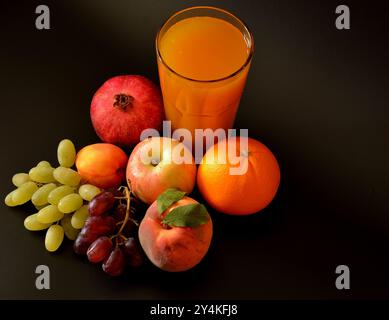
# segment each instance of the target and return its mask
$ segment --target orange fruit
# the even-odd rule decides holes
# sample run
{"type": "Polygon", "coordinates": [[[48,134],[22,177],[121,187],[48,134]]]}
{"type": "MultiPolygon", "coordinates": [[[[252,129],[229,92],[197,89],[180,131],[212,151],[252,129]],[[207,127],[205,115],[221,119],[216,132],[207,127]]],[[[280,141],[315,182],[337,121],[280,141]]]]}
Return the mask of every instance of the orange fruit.
{"type": "Polygon", "coordinates": [[[205,199],[213,208],[220,212],[235,215],[246,215],[255,213],[265,208],[273,199],[277,191],[280,180],[280,171],[278,163],[275,157],[272,153],[265,145],[258,141],[251,138],[243,137],[231,137],[221,141],[209,148],[203,158],[198,170],[197,179],[198,188],[205,199]]]}

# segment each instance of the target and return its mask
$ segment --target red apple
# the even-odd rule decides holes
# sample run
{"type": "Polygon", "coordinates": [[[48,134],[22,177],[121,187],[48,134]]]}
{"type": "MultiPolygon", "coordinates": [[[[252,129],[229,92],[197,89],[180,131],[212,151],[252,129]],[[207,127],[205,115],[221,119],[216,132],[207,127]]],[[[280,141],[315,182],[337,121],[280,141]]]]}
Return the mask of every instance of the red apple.
{"type": "Polygon", "coordinates": [[[142,131],[149,128],[160,130],[164,116],[163,102],[159,88],[151,81],[143,76],[135,75],[125,75],[114,77],[106,81],[97,91],[93,97],[91,104],[90,113],[93,126],[97,134],[102,141],[125,147],[129,147],[134,145],[139,142],[142,131]]]}
{"type": "Polygon", "coordinates": [[[162,192],[169,188],[176,188],[189,193],[194,189],[196,174],[197,169],[192,155],[182,142],[172,139],[164,137],[152,137],[140,142],[134,149],[130,156],[127,167],[126,175],[128,184],[133,193],[144,202],[148,204],[153,203],[162,192]],[[185,159],[182,163],[178,163],[177,159],[180,155],[184,155],[185,159]]]}
{"type": "Polygon", "coordinates": [[[156,200],[148,209],[139,227],[139,241],[146,255],[152,263],[163,270],[173,272],[184,271],[192,268],[200,262],[206,254],[209,248],[211,242],[213,230],[212,222],[211,218],[205,223],[196,227],[167,227],[163,225],[162,221],[164,217],[177,207],[190,204],[197,203],[193,198],[185,197],[180,200],[171,206],[161,214],[159,214],[156,200]]]}

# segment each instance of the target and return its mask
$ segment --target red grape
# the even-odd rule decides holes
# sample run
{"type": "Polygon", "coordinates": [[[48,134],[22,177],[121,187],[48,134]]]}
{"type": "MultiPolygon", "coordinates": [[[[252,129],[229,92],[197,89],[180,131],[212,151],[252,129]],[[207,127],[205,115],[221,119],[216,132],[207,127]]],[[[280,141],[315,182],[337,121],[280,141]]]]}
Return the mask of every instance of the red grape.
{"type": "Polygon", "coordinates": [[[124,204],[119,204],[115,209],[112,216],[116,219],[115,220],[119,222],[124,220],[125,219],[126,211],[127,206],[124,204]]]}
{"type": "Polygon", "coordinates": [[[88,206],[90,216],[100,216],[112,208],[116,200],[113,192],[106,191],[99,194],[92,199],[89,203],[89,208],[88,206]]]}
{"type": "MultiPolygon", "coordinates": [[[[112,216],[114,217],[117,222],[123,222],[125,218],[127,206],[124,204],[119,204],[115,209],[112,216]]],[[[131,235],[132,235],[135,230],[135,225],[133,221],[129,220],[128,220],[125,226],[122,231],[122,234],[127,237],[131,235]]],[[[129,218],[133,220],[132,206],[129,212],[129,218]]],[[[121,229],[121,224],[117,224],[117,230],[121,229]]]]}
{"type": "Polygon", "coordinates": [[[125,266],[125,262],[124,255],[122,251],[119,247],[116,247],[110,254],[108,258],[109,259],[106,259],[102,266],[103,271],[110,275],[111,276],[117,276],[123,273],[125,266]]]}
{"type": "Polygon", "coordinates": [[[88,217],[86,221],[83,229],[82,232],[91,233],[97,235],[97,236],[111,234],[115,231],[116,224],[116,220],[111,216],[90,216],[92,217],[88,217]]]}
{"type": "MultiPolygon", "coordinates": [[[[136,231],[135,225],[133,221],[129,220],[128,220],[122,231],[122,233],[125,237],[129,237],[134,235],[136,231]]],[[[117,227],[121,227],[121,225],[120,225],[117,227]]]]}
{"type": "Polygon", "coordinates": [[[75,253],[80,255],[84,255],[86,254],[89,247],[98,237],[99,236],[91,233],[86,233],[81,231],[81,232],[77,237],[73,245],[73,248],[75,253]]]}
{"type": "Polygon", "coordinates": [[[110,216],[94,216],[92,217],[88,217],[83,228],[75,241],[73,246],[75,253],[82,255],[86,254],[89,247],[95,240],[101,236],[105,235],[109,235],[115,232],[116,222],[114,218],[110,216]]]}
{"type": "Polygon", "coordinates": [[[126,257],[126,260],[128,264],[132,267],[138,267],[143,264],[143,255],[142,253],[139,245],[135,238],[131,237],[125,241],[123,248],[123,251],[126,257]]]}
{"type": "Polygon", "coordinates": [[[89,216],[85,222],[84,226],[74,243],[74,251],[78,254],[86,254],[90,262],[95,263],[102,263],[102,268],[104,272],[112,276],[117,276],[123,273],[126,264],[133,267],[138,267],[143,263],[144,259],[143,252],[138,241],[135,237],[137,229],[133,219],[141,219],[140,214],[144,214],[145,210],[145,204],[131,196],[131,204],[128,214],[128,219],[125,225],[121,231],[122,224],[126,217],[127,204],[124,200],[115,206],[116,198],[124,196],[122,190],[106,190],[92,199],[89,204],[89,216]],[[110,236],[115,237],[116,243],[111,240],[110,236]],[[126,237],[131,237],[123,242],[126,237]]]}
{"type": "Polygon", "coordinates": [[[105,236],[101,237],[100,237],[93,242],[89,247],[87,251],[87,256],[90,262],[95,263],[101,262],[106,259],[112,250],[113,246],[111,239],[105,236]]]}
{"type": "Polygon", "coordinates": [[[124,197],[124,195],[122,191],[118,189],[114,188],[110,188],[105,190],[105,191],[111,192],[113,193],[115,197],[124,197]]]}

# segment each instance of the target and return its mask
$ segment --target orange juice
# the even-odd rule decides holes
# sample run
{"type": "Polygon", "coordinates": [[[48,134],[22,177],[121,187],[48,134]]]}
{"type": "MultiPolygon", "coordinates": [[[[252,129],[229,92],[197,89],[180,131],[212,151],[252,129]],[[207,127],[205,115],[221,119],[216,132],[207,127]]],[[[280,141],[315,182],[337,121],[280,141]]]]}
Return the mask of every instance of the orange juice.
{"type": "Polygon", "coordinates": [[[241,68],[247,59],[248,55],[248,50],[247,45],[240,31],[230,23],[220,19],[211,17],[192,17],[180,21],[169,28],[163,36],[160,43],[160,50],[162,57],[167,65],[182,76],[193,79],[206,81],[223,78],[228,76],[241,68]]]}
{"type": "MultiPolygon", "coordinates": [[[[157,38],[158,63],[160,80],[164,101],[165,111],[167,119],[172,121],[172,129],[186,128],[194,135],[194,130],[209,128],[215,130],[219,128],[228,129],[232,127],[249,68],[253,42],[247,29],[240,29],[231,22],[233,18],[244,26],[239,20],[227,12],[219,9],[211,8],[219,11],[229,18],[202,15],[184,18],[169,24],[169,20],[161,30],[157,38]]],[[[209,7],[204,7],[209,11],[209,7]]]]}

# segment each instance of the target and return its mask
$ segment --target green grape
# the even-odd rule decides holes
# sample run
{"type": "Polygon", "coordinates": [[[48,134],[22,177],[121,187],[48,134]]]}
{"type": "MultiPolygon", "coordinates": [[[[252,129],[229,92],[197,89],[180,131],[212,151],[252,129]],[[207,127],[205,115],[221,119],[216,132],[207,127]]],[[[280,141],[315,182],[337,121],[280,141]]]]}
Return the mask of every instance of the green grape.
{"type": "Polygon", "coordinates": [[[59,211],[57,206],[55,205],[49,205],[41,209],[37,214],[37,221],[41,223],[53,223],[61,219],[65,215],[60,211],[59,211]]]}
{"type": "Polygon", "coordinates": [[[47,161],[40,161],[37,165],[37,167],[47,167],[51,168],[51,164],[47,161]]]}
{"type": "Polygon", "coordinates": [[[54,170],[54,178],[59,182],[65,185],[73,186],[77,186],[80,182],[81,178],[77,171],[73,170],[69,168],[61,167],[59,167],[54,170]]]}
{"type": "Polygon", "coordinates": [[[60,166],[69,168],[73,166],[76,156],[76,152],[75,147],[72,141],[68,139],[64,139],[59,143],[57,151],[58,163],[59,161],[60,166]]]}
{"type": "Polygon", "coordinates": [[[50,252],[53,252],[57,250],[60,246],[63,241],[64,235],[64,230],[62,226],[58,225],[53,225],[47,230],[45,240],[45,245],[46,249],[50,252]]]}
{"type": "Polygon", "coordinates": [[[74,241],[77,237],[80,231],[80,230],[73,228],[73,226],[71,224],[71,215],[65,215],[61,220],[61,224],[64,230],[66,237],[70,240],[74,241]]]}
{"type": "Polygon", "coordinates": [[[39,211],[49,205],[47,204],[39,206],[35,205],[35,208],[39,211]]]}
{"type": "Polygon", "coordinates": [[[16,205],[20,205],[25,203],[29,201],[34,193],[38,190],[38,187],[34,182],[30,181],[25,183],[18,188],[12,192],[12,202],[16,205]]]}
{"type": "Polygon", "coordinates": [[[29,172],[29,176],[31,180],[41,183],[46,183],[55,182],[55,180],[53,174],[54,169],[50,167],[40,166],[39,167],[35,167],[30,170],[29,172]]]}
{"type": "Polygon", "coordinates": [[[81,186],[80,187],[78,191],[78,192],[83,199],[87,201],[91,201],[97,194],[101,193],[101,190],[97,187],[93,185],[89,184],[85,184],[81,186]]]}
{"type": "Polygon", "coordinates": [[[12,183],[17,187],[19,187],[26,182],[30,181],[30,178],[28,174],[26,173],[16,173],[12,178],[12,183]]]}
{"type": "Polygon", "coordinates": [[[50,184],[46,184],[39,188],[33,195],[31,199],[32,203],[36,206],[42,206],[48,203],[48,196],[52,190],[54,190],[57,186],[57,185],[53,183],[48,183],[50,184]]]}
{"type": "Polygon", "coordinates": [[[61,186],[60,186],[51,191],[49,195],[48,196],[48,201],[49,203],[54,205],[58,205],[59,201],[65,196],[74,192],[75,188],[65,185],[61,186]]]}
{"type": "Polygon", "coordinates": [[[27,230],[34,231],[38,231],[46,229],[52,224],[50,223],[40,223],[37,219],[37,213],[35,213],[25,218],[24,222],[24,226],[27,230]]]}
{"type": "Polygon", "coordinates": [[[71,222],[72,226],[76,229],[82,229],[85,223],[85,222],[89,215],[88,209],[88,205],[84,205],[76,211],[72,216],[71,218],[71,222]]]}
{"type": "Polygon", "coordinates": [[[64,197],[60,200],[58,204],[58,208],[61,212],[66,213],[70,213],[75,211],[79,209],[83,204],[83,200],[79,194],[73,193],[64,197]]]}
{"type": "Polygon", "coordinates": [[[14,191],[10,192],[5,198],[5,204],[10,207],[16,206],[17,205],[13,202],[12,197],[14,191]]]}

